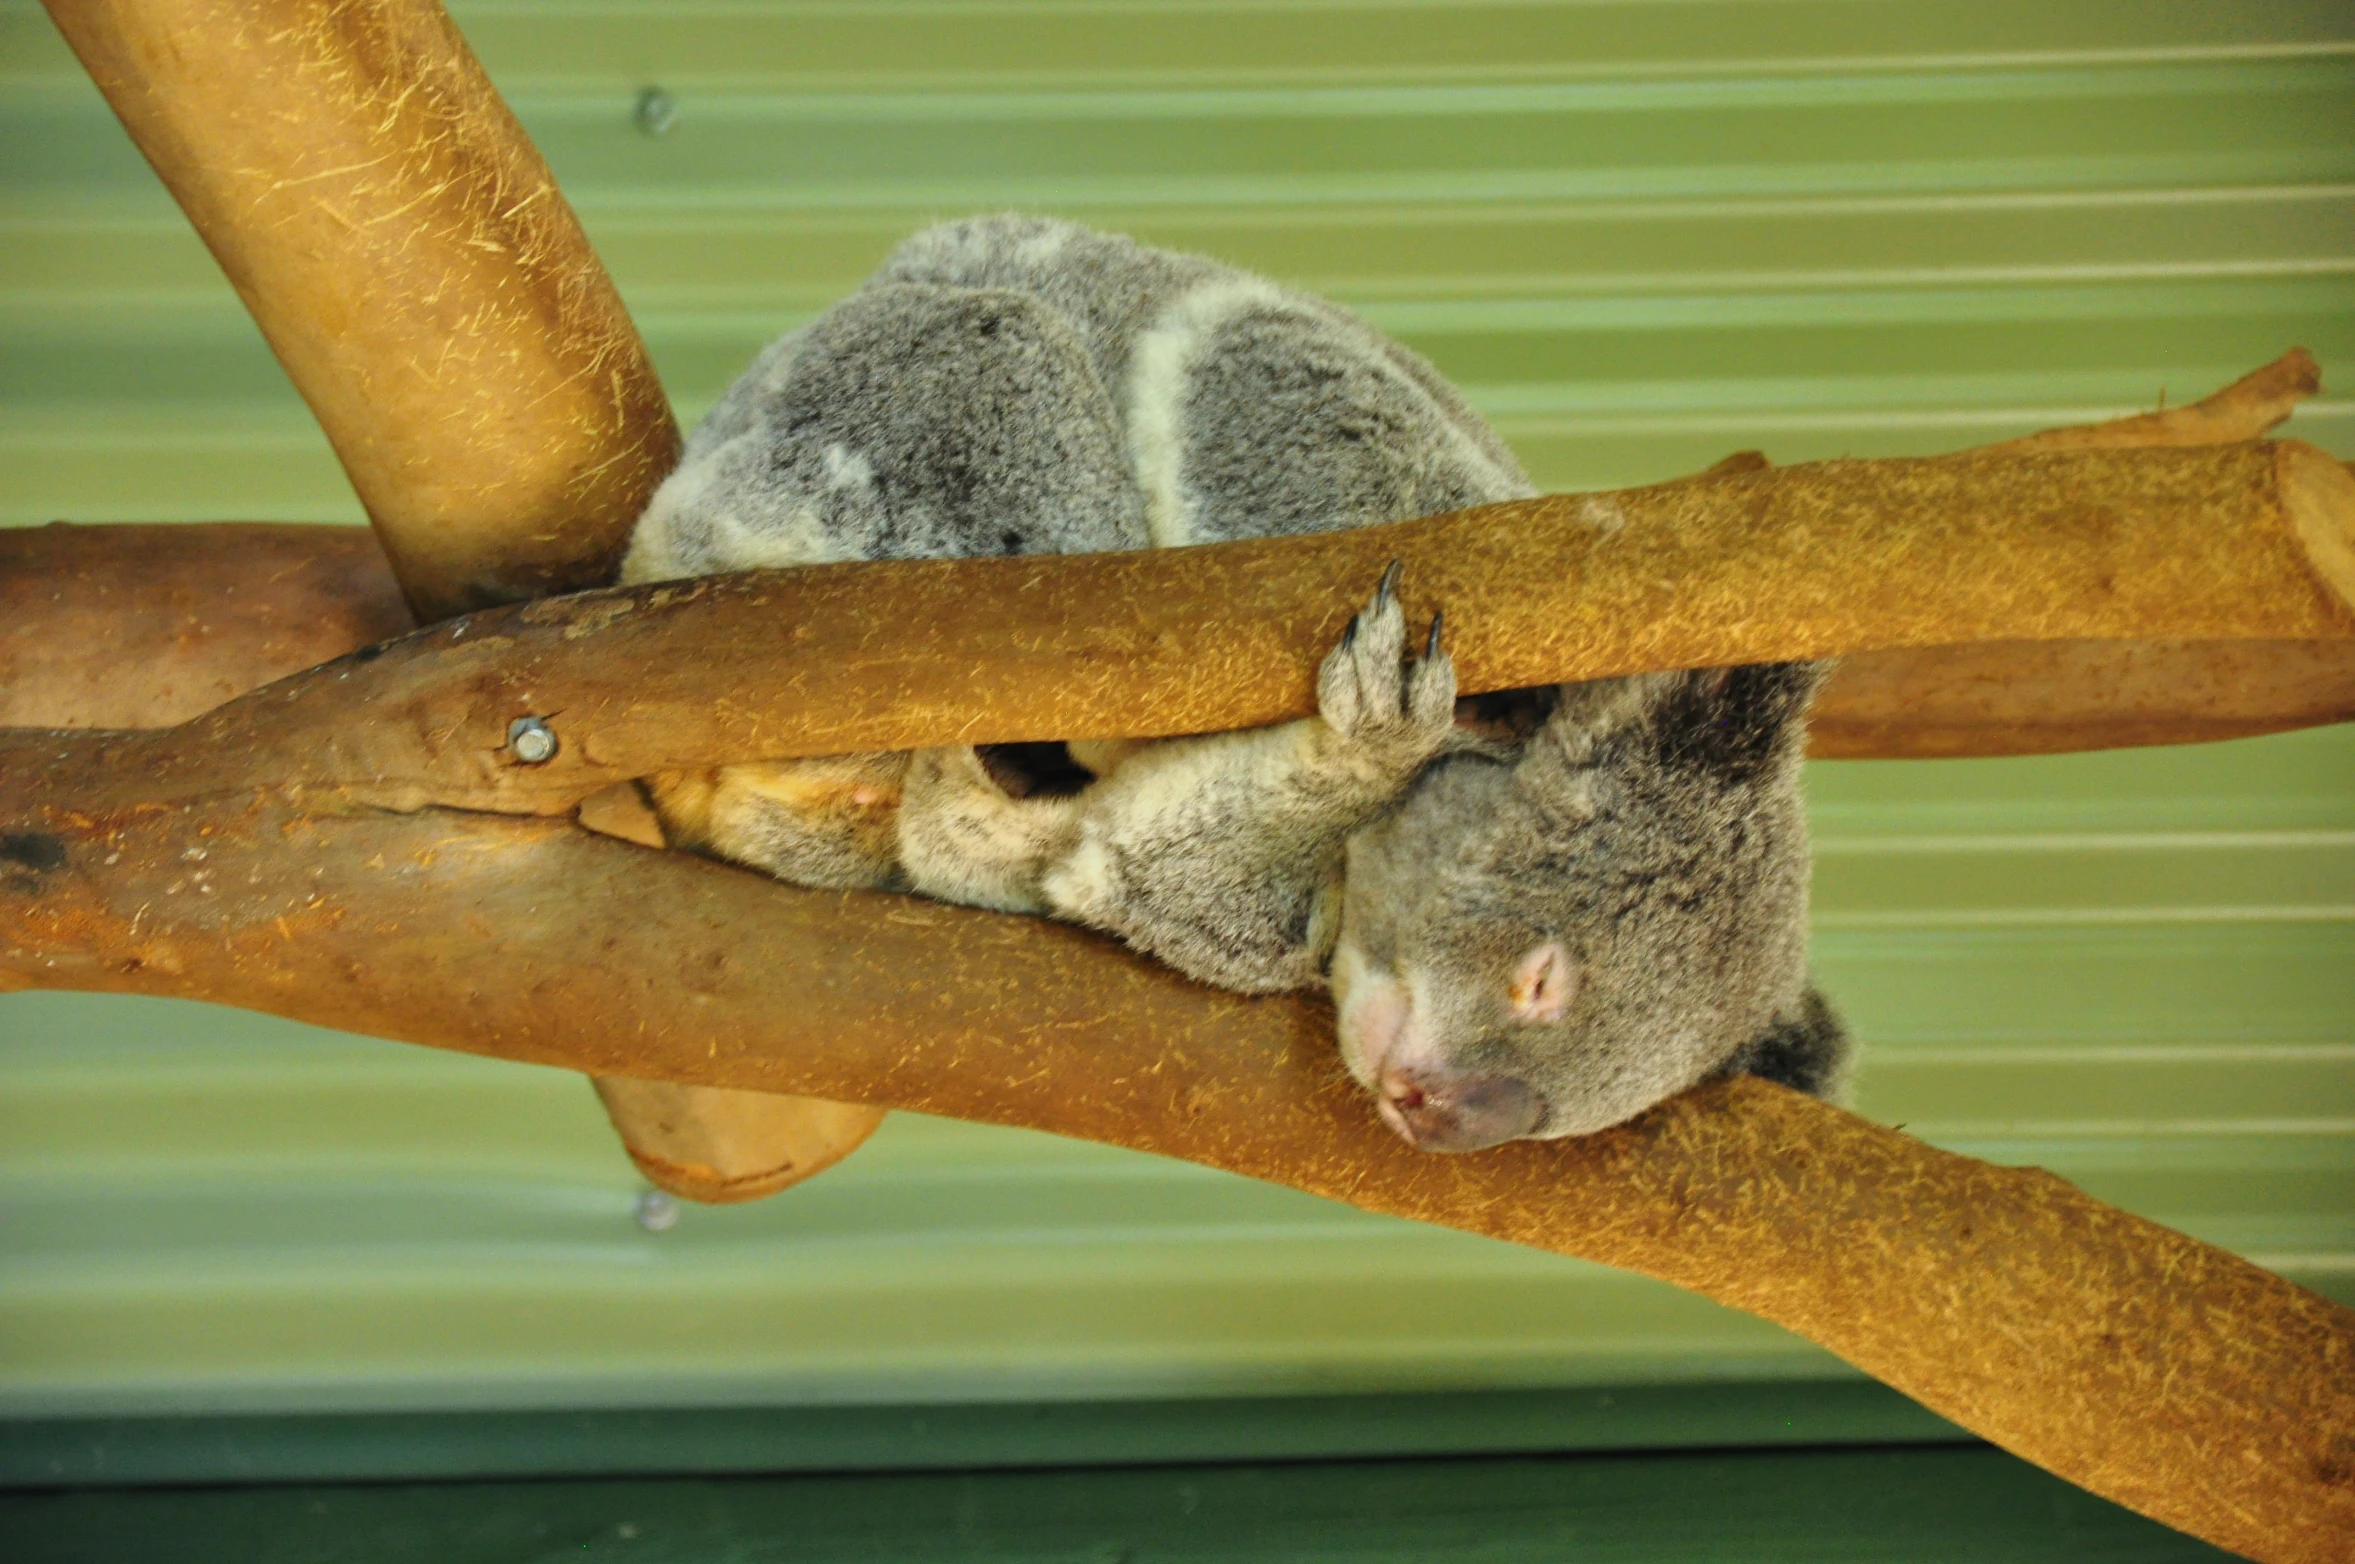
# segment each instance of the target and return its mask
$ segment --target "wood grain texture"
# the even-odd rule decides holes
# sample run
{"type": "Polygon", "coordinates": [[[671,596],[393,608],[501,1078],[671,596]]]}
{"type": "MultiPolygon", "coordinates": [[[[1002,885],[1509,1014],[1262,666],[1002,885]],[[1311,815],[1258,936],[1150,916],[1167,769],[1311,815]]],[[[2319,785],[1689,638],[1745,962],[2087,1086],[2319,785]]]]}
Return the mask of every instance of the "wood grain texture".
{"type": "Polygon", "coordinates": [[[1810,715],[1809,755],[1825,759],[1924,759],[2039,754],[2219,741],[2355,719],[2355,639],[2269,640],[1997,641],[1971,645],[1881,650],[1844,660],[1810,715]]]}
{"type": "Polygon", "coordinates": [[[2355,1520],[2355,1316],[2209,1247],[2102,1206],[2046,1175],[1973,1164],[1752,1081],[1718,1083],[1596,1138],[1441,1160],[1397,1147],[1335,1068],[1318,1005],[1212,993],[1068,927],[886,897],[826,895],[512,813],[557,813],[596,788],[677,757],[665,744],[754,741],[770,753],[1078,733],[1137,706],[1171,729],[1293,714],[1326,636],[1313,611],[1348,569],[1398,553],[1488,622],[1462,654],[1473,687],[1970,638],[2344,640],[2355,626],[2311,554],[2349,531],[2344,469],[2296,446],[2087,452],[1738,472],[1662,489],[1531,502],[1356,534],[1124,556],[860,565],[590,594],[477,614],[296,675],[171,730],[0,733],[0,984],[173,993],[385,1036],[700,1088],[793,1094],[1032,1126],[1193,1159],[1383,1210],[1639,1269],[1783,1323],[2025,1457],[2180,1528],[2266,1560],[2341,1558],[2355,1520]],[[575,759],[521,767],[502,748],[516,711],[547,713],[575,759]],[[790,679],[731,690],[726,651],[748,646],[790,679]],[[1009,626],[1000,606],[1016,588],[1046,607],[1009,626]]]}
{"type": "MultiPolygon", "coordinates": [[[[1809,1105],[1788,1125],[1756,1085],[1719,1087],[1598,1141],[1439,1165],[1382,1144],[1293,1017],[1252,1039],[1224,999],[1207,1033],[1170,977],[1019,924],[1033,981],[977,914],[894,934],[891,912],[835,910],[809,973],[782,961],[752,903],[718,929],[696,923],[749,885],[768,905],[789,892],[550,824],[375,807],[566,808],[632,770],[630,743],[660,742],[607,702],[582,718],[477,654],[544,655],[542,630],[612,651],[667,607],[726,594],[675,588],[672,599],[451,626],[368,663],[344,663],[165,735],[20,736],[0,745],[0,983],[133,987],[241,1002],[380,1032],[735,1088],[898,1086],[899,1099],[983,1118],[1042,1111],[1109,1139],[1147,1119],[1144,1144],[1406,1213],[1640,1266],[1768,1314],[1809,1320],[1861,1364],[2096,1488],[2263,1557],[2333,1557],[2350,1532],[2346,1312],[2047,1183],[1932,1163],[1877,1164],[1809,1105]],[[826,1053],[780,1033],[781,1000],[871,1013],[853,1072],[726,1077],[665,1054],[656,1015],[701,1023],[672,1034],[826,1053]],[[561,759],[518,788],[498,743],[516,700],[560,723],[561,759]],[[1563,1179],[1617,1181],[1636,1201],[1560,1210],[1563,1179]],[[626,861],[673,894],[648,904],[641,875],[597,883],[626,861]],[[758,998],[761,1025],[715,1031],[720,1018],[758,998]],[[1713,1111],[1736,1131],[1672,1129],[1713,1111]],[[1124,997],[1112,971],[1162,985],[1124,997]],[[1109,1026],[1105,994],[1134,1002],[1109,1026]],[[1958,1341],[1968,1320],[2007,1326],[1958,1341]],[[1108,1031],[1138,1051],[1087,1046],[1108,1031]]],[[[676,440],[618,306],[538,160],[435,7],[282,0],[56,0],[60,24],[210,244],[335,442],[422,618],[594,581],[676,440]]],[[[2327,483],[2283,454],[2228,504],[2190,468],[2172,475],[2207,521],[2239,521],[2221,549],[2138,533],[2145,499],[2073,469],[1980,476],[1977,498],[2008,520],[2033,496],[2062,499],[2068,548],[1985,527],[1930,480],[1876,498],[1916,508],[1942,576],[1854,531],[1847,485],[1783,476],[1742,500],[1783,549],[1730,543],[1732,503],[1663,524],[1648,491],[1579,502],[1570,522],[1611,566],[1593,571],[1557,513],[1536,527],[1545,569],[1605,580],[1596,618],[1508,624],[1484,656],[1601,640],[1599,672],[1740,661],[1763,616],[1792,626],[1783,656],[1839,650],[1868,588],[1888,646],[2012,638],[2317,639],[2345,635],[2350,538],[2327,483]],[[1842,554],[1844,599],[1811,599],[1799,561],[1825,547],[1842,554]]],[[[1152,733],[1293,715],[1322,642],[1268,646],[1182,622],[1140,642],[1135,587],[1109,639],[1047,645],[1045,661],[1103,704],[1141,660],[1163,698],[1152,733]],[[1290,710],[1204,721],[1183,694],[1260,675],[1291,673],[1290,710]]],[[[1019,657],[1001,644],[935,678],[919,724],[976,709],[958,680],[983,686],[982,724],[1038,718],[987,672],[1019,657]]],[[[822,753],[823,706],[799,690],[798,724],[716,723],[761,753],[822,753]]],[[[1410,562],[1443,602],[1468,539],[1440,528],[1442,548],[1410,562]]],[[[1261,582],[1242,597],[1302,640],[1316,615],[1261,582]]],[[[1138,731],[1061,722],[1031,738],[1138,731]]],[[[1347,604],[1345,573],[1300,573],[1347,604]]]]}
{"type": "MultiPolygon", "coordinates": [[[[362,527],[212,523],[173,525],[69,526],[0,531],[0,726],[129,728],[175,725],[260,686],[408,630],[412,625],[374,537],[362,527]]],[[[2298,641],[2248,640],[2004,641],[1858,652],[1842,660],[1811,716],[1810,753],[1818,758],[1889,759],[2026,754],[2213,741],[2355,719],[2355,638],[2298,641]]]]}
{"type": "Polygon", "coordinates": [[[2300,402],[2322,390],[2320,365],[2306,349],[2296,348],[2194,403],[2093,423],[2049,429],[1980,449],[2029,452],[2073,449],[2190,446],[2240,442],[2260,438],[2291,417],[2300,402]]]}
{"type": "Polygon", "coordinates": [[[364,527],[256,523],[0,528],[0,727],[146,728],[175,725],[269,682],[415,628],[377,539],[364,527]]]}
{"type": "Polygon", "coordinates": [[[600,1075],[594,1082],[600,1100],[623,1137],[629,1157],[650,1182],[670,1193],[708,1204],[733,1204],[763,1198],[825,1171],[862,1146],[886,1115],[883,1107],[797,1095],[600,1075]]]}
{"type": "Polygon", "coordinates": [[[295,676],[171,730],[116,734],[103,741],[163,799],[265,781],[344,806],[563,814],[597,791],[665,767],[959,742],[1163,735],[1256,725],[1312,712],[1314,668],[1385,560],[1403,558],[1410,612],[1445,607],[1465,689],[1498,689],[1656,668],[1699,667],[1986,641],[2345,641],[2355,617],[2309,559],[2310,538],[2355,535],[2355,477],[2310,448],[2285,442],[2171,450],[2110,450],[1791,466],[1595,496],[1557,496],[1338,534],[1126,554],[858,563],[590,592],[469,615],[295,676]],[[547,763],[523,764],[505,747],[510,723],[543,716],[559,741],[547,763]]]}
{"type": "Polygon", "coordinates": [[[1305,998],[1248,999],[1204,989],[1075,928],[886,896],[802,891],[684,855],[654,852],[553,822],[456,812],[324,814],[268,786],[163,802],[93,734],[58,734],[0,758],[0,983],[166,994],[257,1008],[364,1033],[585,1070],[755,1091],[803,1093],[1049,1130],[1198,1161],[1384,1211],[1643,1271],[1779,1322],[2025,1458],[2177,1527],[2264,1561],[2338,1561],[2355,1533],[2355,1315],[2225,1253],[2096,1202],[2049,1174],[1981,1165],[1752,1079],[1715,1082],[1602,1135],[1452,1158],[1414,1154],[1379,1125],[1333,1061],[1329,1012],[1305,998]]]}
{"type": "Polygon", "coordinates": [[[606,582],[643,500],[676,459],[678,433],[638,335],[548,169],[439,5],[402,0],[50,0],[51,16],[224,270],[318,420],[382,535],[407,597],[421,619],[606,582]]]}

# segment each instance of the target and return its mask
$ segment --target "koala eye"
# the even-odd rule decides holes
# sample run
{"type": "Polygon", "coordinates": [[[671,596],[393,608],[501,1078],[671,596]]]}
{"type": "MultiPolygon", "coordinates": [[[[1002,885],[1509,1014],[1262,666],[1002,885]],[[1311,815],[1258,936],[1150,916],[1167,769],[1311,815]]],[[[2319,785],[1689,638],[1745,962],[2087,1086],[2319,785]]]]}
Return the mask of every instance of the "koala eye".
{"type": "Polygon", "coordinates": [[[1548,940],[1525,953],[1516,965],[1508,990],[1511,1013],[1516,1022],[1539,1023],[1558,1021],[1566,1011],[1576,989],[1578,976],[1574,960],[1560,941],[1548,940]]]}

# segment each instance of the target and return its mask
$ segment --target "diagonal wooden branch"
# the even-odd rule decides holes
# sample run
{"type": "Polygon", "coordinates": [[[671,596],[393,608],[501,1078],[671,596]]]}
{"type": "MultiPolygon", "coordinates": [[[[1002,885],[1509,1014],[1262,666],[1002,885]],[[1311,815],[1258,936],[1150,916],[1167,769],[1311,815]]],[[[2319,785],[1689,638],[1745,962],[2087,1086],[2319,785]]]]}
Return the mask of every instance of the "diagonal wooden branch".
{"type": "MultiPolygon", "coordinates": [[[[0,726],[77,727],[167,726],[198,715],[254,686],[407,631],[412,622],[369,531],[359,528],[220,524],[200,526],[53,527],[0,532],[0,726]]],[[[1846,659],[1818,704],[1812,735],[1814,752],[1896,756],[2023,751],[2220,738],[2355,716],[2355,638],[2334,641],[2004,642],[1859,654],[1846,659]]],[[[692,1199],[751,1199],[822,1170],[860,1143],[874,1122],[874,1110],[808,1098],[610,1077],[597,1082],[633,1159],[661,1186],[692,1199]]],[[[630,789],[615,788],[583,802],[583,824],[660,844],[630,789]]]]}
{"type": "Polygon", "coordinates": [[[1753,1080],[1717,1083],[1601,1136],[1447,1159],[1414,1154],[1378,1127],[1332,1061],[1329,1014],[1305,999],[1250,1000],[1202,989],[1072,928],[883,896],[804,892],[683,855],[645,851],[552,821],[452,812],[331,814],[264,779],[164,803],[94,735],[56,735],[0,761],[0,983],[124,990],[239,1004],[362,1032],[592,1071],[865,1101],[1084,1136],[1219,1166],[1385,1211],[1641,1270],[1778,1321],[2028,1459],[2176,1526],[2262,1560],[2337,1560],[2355,1522],[2355,1315],[2207,1246],[2106,1207],[2043,1173],[1979,1165],[1753,1080]]]}
{"type": "Polygon", "coordinates": [[[2046,430],[1984,449],[2029,452],[2101,448],[2146,448],[2231,443],[2259,438],[2291,417],[2300,401],[2321,390],[2320,366],[2304,348],[2297,348],[2192,404],[2097,423],[2046,430]]]}
{"type": "Polygon", "coordinates": [[[607,582],[645,497],[676,460],[679,435],[637,332],[553,177],[441,7],[426,0],[47,0],[53,20],[226,273],[338,454],[420,619],[607,582]]]}
{"type": "MultiPolygon", "coordinates": [[[[635,516],[678,456],[679,434],[643,343],[552,175],[437,0],[49,0],[54,20],[228,276],[340,458],[418,619],[608,582],[635,516]]],[[[875,1116],[765,1102],[721,1112],[822,1121],[839,1157],[872,1130],[875,1116]]],[[[623,1144],[659,1181],[672,1159],[644,1155],[671,1142],[664,1124],[604,1091],[623,1144]]]]}

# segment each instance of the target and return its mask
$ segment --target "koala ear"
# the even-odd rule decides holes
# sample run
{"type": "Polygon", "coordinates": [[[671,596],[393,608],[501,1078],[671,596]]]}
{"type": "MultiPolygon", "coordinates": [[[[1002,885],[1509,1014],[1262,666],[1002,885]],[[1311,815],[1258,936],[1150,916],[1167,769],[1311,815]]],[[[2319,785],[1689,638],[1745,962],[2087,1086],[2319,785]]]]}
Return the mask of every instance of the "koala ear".
{"type": "Polygon", "coordinates": [[[1661,703],[1655,721],[1664,761],[1701,770],[1733,783],[1748,783],[1794,753],[1803,735],[1805,711],[1833,665],[1829,661],[1762,664],[1692,672],[1661,703]]]}
{"type": "Polygon", "coordinates": [[[1579,979],[1578,964],[1559,940],[1548,938],[1526,952],[1518,962],[1508,986],[1509,1010],[1514,1020],[1524,1023],[1549,1023],[1559,1021],[1577,991],[1579,979]]]}
{"type": "Polygon", "coordinates": [[[1820,990],[1810,984],[1794,1015],[1777,1020],[1767,1031],[1740,1050],[1726,1066],[1725,1074],[1747,1073],[1834,1102],[1844,1094],[1853,1045],[1846,1028],[1820,990]]]}

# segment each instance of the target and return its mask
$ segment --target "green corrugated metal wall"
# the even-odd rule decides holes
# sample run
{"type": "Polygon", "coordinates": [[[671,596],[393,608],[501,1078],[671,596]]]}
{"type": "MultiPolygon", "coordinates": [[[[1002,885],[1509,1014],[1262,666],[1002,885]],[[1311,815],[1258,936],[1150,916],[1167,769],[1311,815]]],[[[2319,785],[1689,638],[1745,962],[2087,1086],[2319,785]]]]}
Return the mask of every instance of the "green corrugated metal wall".
{"type": "MultiPolygon", "coordinates": [[[[738,4],[523,2],[453,8],[570,192],[691,418],[765,339],[852,285],[895,239],[931,217],[1021,205],[1224,256],[1344,299],[1430,355],[1496,420],[1544,485],[1645,482],[1756,444],[1778,459],[1928,452],[2201,392],[2297,342],[2355,376],[2355,11],[2345,4],[1736,2],[738,4]],[[657,85],[676,99],[676,125],[650,135],[633,109],[657,85]]],[[[759,1207],[690,1213],[660,1236],[632,1224],[633,1179],[579,1080],[179,1004],[26,994],[0,999],[0,1413],[1110,1396],[1831,1376],[1846,1371],[1804,1343],[1659,1285],[1122,1152],[902,1116],[844,1168],[759,1207]]],[[[2355,729],[2222,746],[2028,761],[1815,766],[1819,966],[1869,1044],[1861,1111],[1979,1156],[2045,1164],[2116,1201],[2355,1300],[2355,729]]],[[[359,518],[332,458],[228,290],[34,6],[0,9],[0,519],[359,518]]],[[[2355,402],[2324,399],[2290,431],[2355,455],[2355,402]]]]}

